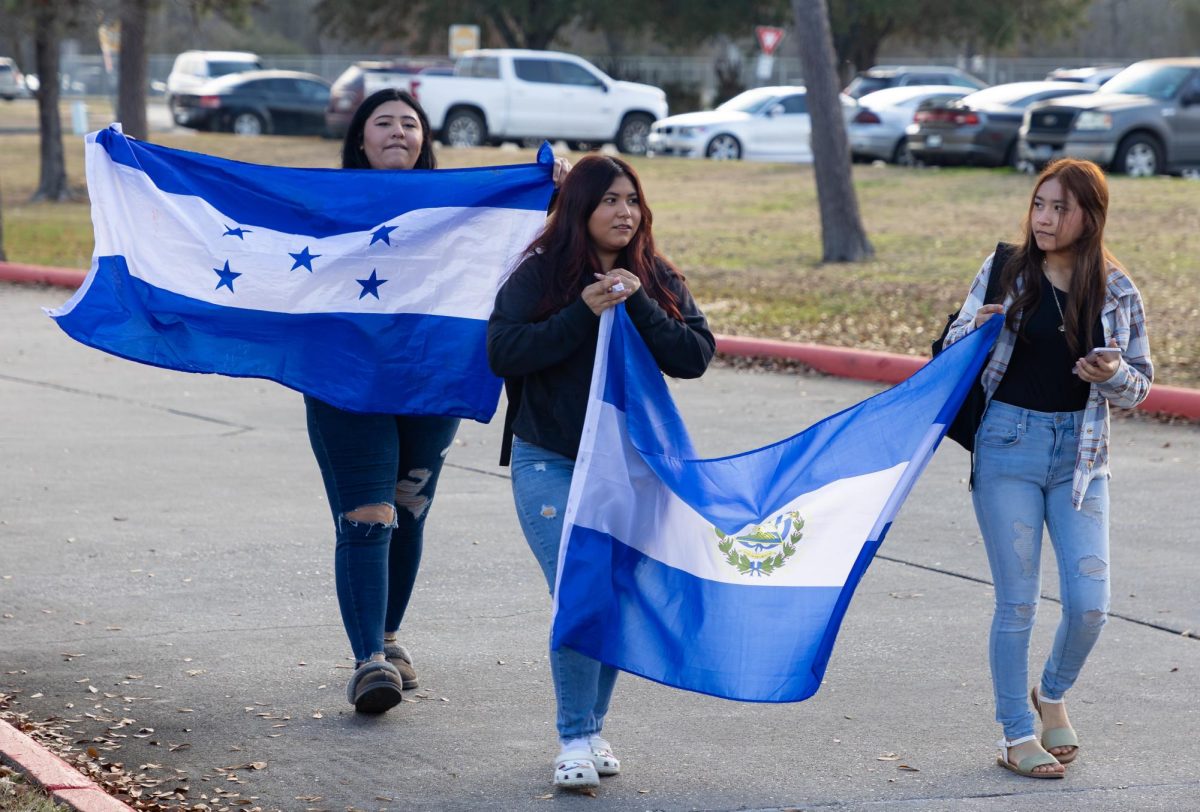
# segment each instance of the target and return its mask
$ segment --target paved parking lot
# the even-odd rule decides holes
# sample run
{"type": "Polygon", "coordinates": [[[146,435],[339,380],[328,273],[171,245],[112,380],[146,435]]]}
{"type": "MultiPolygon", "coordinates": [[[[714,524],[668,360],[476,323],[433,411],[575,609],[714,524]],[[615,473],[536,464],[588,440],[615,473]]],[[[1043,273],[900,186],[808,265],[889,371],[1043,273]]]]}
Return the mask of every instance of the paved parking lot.
{"type": "MultiPolygon", "coordinates": [[[[12,695],[9,712],[69,720],[67,742],[97,747],[102,758],[187,789],[193,803],[222,789],[265,809],[548,810],[910,809],[915,810],[1189,810],[1200,792],[1199,642],[1200,622],[1197,474],[1200,428],[1135,419],[1115,425],[1112,552],[1113,618],[1070,701],[1085,749],[1065,782],[1023,780],[996,767],[986,644],[992,594],[965,484],[967,457],[956,445],[943,446],[902,512],[848,613],[821,692],[805,703],[751,706],[688,694],[626,676],[619,682],[608,729],[626,768],[591,797],[555,794],[549,784],[554,744],[552,694],[545,654],[550,599],[514,518],[506,471],[496,466],[499,427],[465,423],[450,459],[429,524],[425,562],[403,636],[418,661],[423,687],[382,719],[356,717],[343,697],[350,664],[333,592],[331,535],[318,472],[309,452],[300,397],[272,383],[175,373],[129,363],[74,344],[37,310],[69,295],[58,289],[0,284],[0,693],[12,695]]],[[[743,450],[793,432],[876,391],[872,384],[716,368],[702,380],[673,386],[701,450],[714,454],[743,450]]],[[[1046,652],[1058,606],[1045,601],[1034,645],[1038,657],[1046,652]]],[[[1053,561],[1046,556],[1046,594],[1054,595],[1053,561]]]]}

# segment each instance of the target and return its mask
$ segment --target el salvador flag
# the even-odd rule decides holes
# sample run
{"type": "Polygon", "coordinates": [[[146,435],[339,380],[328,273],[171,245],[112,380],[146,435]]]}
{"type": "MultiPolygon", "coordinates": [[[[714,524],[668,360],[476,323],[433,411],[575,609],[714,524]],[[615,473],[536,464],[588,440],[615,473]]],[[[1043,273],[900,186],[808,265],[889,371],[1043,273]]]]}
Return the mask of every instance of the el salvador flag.
{"type": "Polygon", "coordinates": [[[536,164],[438,171],[296,169],[253,165],[161,147],[126,138],[117,125],[86,137],[86,163],[96,247],[90,272],[77,294],[60,308],[47,311],[70,336],[88,345],[131,360],[178,370],[270,379],[344,409],[359,412],[450,415],[488,421],[496,409],[501,383],[488,369],[485,345],[486,323],[500,284],[543,223],[551,194],[553,154],[544,144],[536,164]]]}
{"type": "Polygon", "coordinates": [[[902,504],[979,373],[1003,322],[998,317],[953,345],[904,382],[773,445],[725,458],[699,460],[659,369],[621,306],[602,318],[589,405],[569,497],[559,555],[552,647],[567,646],[610,665],[673,686],[737,700],[783,702],[804,700],[817,692],[851,596],[902,504]]]}

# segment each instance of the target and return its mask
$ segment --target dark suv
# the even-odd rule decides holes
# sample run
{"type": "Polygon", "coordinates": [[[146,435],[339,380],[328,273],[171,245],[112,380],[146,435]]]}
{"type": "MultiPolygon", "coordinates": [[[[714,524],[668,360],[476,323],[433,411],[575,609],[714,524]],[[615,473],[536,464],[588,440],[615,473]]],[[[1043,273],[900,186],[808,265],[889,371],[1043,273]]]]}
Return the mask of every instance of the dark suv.
{"type": "Polygon", "coordinates": [[[1148,176],[1200,167],[1200,57],[1150,60],[1135,63],[1108,81],[1098,92],[1036,104],[1027,109],[1020,132],[1020,156],[1038,168],[1056,157],[1066,156],[1091,160],[1111,171],[1134,176],[1148,176]]]}
{"type": "Polygon", "coordinates": [[[453,64],[447,61],[431,60],[362,61],[350,66],[333,83],[328,107],[325,115],[327,136],[337,138],[344,136],[353,115],[366,95],[386,87],[395,87],[410,91],[412,82],[419,74],[430,72],[453,73],[453,64]]]}
{"type": "Polygon", "coordinates": [[[859,73],[847,86],[843,92],[855,99],[872,92],[886,88],[919,85],[946,85],[963,87],[973,90],[983,89],[988,86],[985,82],[955,67],[935,65],[923,65],[921,66],[877,66],[859,73]]]}

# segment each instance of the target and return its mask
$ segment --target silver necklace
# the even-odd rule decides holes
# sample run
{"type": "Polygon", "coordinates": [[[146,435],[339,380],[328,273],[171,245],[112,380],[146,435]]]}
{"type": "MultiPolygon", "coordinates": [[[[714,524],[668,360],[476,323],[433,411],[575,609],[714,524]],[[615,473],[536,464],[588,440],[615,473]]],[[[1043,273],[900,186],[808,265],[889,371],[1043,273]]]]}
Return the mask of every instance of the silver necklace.
{"type": "Polygon", "coordinates": [[[1052,295],[1057,309],[1060,315],[1060,325],[1058,328],[1059,333],[1065,333],[1065,316],[1058,298],[1056,289],[1053,283],[1049,278],[1046,272],[1047,263],[1044,257],[1042,263],[1043,274],[1047,283],[1051,288],[1052,295]]]}
{"type": "Polygon", "coordinates": [[[1046,280],[1051,288],[1053,298],[1060,315],[1060,325],[1058,329],[1059,333],[1065,333],[1065,317],[1058,298],[1056,289],[1052,282],[1047,278],[1046,280]]]}

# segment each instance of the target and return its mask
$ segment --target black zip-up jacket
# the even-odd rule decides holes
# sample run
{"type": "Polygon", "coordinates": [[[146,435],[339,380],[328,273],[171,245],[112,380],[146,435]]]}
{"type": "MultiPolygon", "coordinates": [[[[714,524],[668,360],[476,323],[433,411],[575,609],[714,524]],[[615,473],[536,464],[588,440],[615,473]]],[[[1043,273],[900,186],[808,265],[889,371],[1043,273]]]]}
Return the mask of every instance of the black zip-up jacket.
{"type": "MultiPolygon", "coordinates": [[[[541,322],[532,320],[553,273],[562,273],[537,254],[524,260],[500,289],[488,324],[487,343],[489,363],[494,373],[504,378],[510,400],[501,465],[508,461],[509,430],[522,439],[572,459],[576,457],[585,418],[600,320],[580,298],[541,322]]],[[[706,370],[715,352],[715,339],[683,280],[660,264],[656,281],[672,290],[678,300],[683,321],[672,318],[641,288],[625,302],[627,313],[664,374],[679,378],[697,378],[706,370]]]]}

